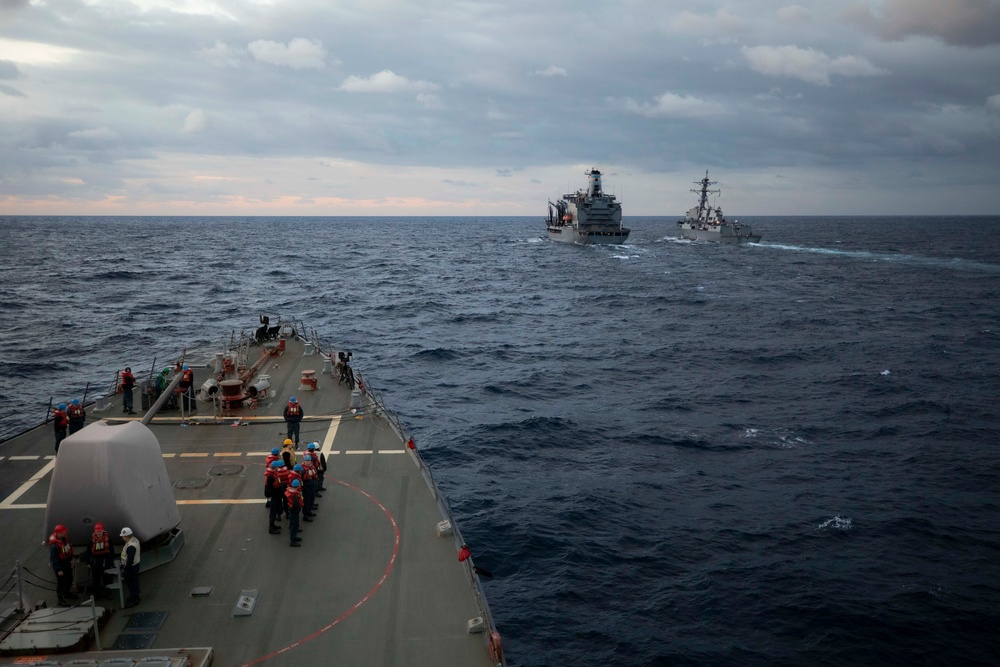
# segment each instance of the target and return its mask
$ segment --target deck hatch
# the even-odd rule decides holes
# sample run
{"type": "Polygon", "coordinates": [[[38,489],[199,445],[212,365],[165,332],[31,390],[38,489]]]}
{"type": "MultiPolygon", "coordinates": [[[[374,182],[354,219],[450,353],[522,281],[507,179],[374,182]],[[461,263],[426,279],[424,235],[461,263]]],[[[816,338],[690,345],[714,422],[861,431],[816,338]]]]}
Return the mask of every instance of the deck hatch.
{"type": "MultiPolygon", "coordinates": [[[[156,634],[134,633],[124,633],[119,636],[110,650],[143,650],[151,648],[157,636],[156,634]]],[[[120,666],[125,663],[107,660],[101,663],[99,667],[111,667],[120,666]]],[[[126,664],[132,664],[131,662],[126,664]]]]}
{"type": "Polygon", "coordinates": [[[196,489],[203,488],[209,484],[210,478],[204,477],[206,478],[180,478],[173,483],[174,488],[181,489],[196,489]]]}
{"type": "Polygon", "coordinates": [[[214,465],[209,470],[209,475],[216,476],[222,476],[237,475],[241,473],[245,470],[245,466],[240,464],[223,464],[221,465],[214,465]]]}
{"type": "Polygon", "coordinates": [[[168,612],[137,612],[133,614],[122,632],[139,631],[147,631],[160,629],[168,616],[168,612]]]}

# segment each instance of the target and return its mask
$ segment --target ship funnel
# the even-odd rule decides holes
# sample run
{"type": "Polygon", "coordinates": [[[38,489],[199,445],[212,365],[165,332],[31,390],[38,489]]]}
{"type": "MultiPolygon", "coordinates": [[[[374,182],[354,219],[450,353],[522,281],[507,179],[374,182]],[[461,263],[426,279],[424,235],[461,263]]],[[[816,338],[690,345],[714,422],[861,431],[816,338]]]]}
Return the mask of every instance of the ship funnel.
{"type": "Polygon", "coordinates": [[[589,173],[589,180],[588,195],[591,197],[602,197],[601,171],[594,169],[589,173]]]}
{"type": "Polygon", "coordinates": [[[112,425],[96,421],[68,437],[61,443],[51,481],[45,513],[45,535],[51,533],[53,526],[60,523],[67,526],[70,542],[80,545],[90,543],[94,523],[102,521],[111,535],[117,535],[123,526],[129,526],[138,539],[144,543],[170,531],[179,525],[180,517],[158,440],[147,426],[139,422],[112,425]]]}

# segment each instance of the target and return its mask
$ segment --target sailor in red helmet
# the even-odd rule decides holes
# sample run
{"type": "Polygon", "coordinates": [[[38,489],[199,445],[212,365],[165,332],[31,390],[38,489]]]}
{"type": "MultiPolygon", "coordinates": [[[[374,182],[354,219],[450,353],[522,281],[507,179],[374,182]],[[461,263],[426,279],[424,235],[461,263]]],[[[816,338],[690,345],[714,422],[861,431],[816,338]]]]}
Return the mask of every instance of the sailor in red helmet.
{"type": "Polygon", "coordinates": [[[120,376],[121,382],[120,384],[123,398],[123,413],[134,414],[133,405],[133,392],[136,382],[135,378],[131,371],[130,367],[126,367],[120,376]]]}
{"type": "Polygon", "coordinates": [[[178,385],[181,391],[182,403],[183,409],[187,414],[196,411],[196,402],[194,390],[194,376],[193,371],[187,364],[183,364],[181,370],[181,378],[178,385]]]}
{"type": "Polygon", "coordinates": [[[48,542],[50,549],[50,564],[57,578],[57,597],[59,606],[69,606],[69,600],[78,598],[71,591],[73,584],[73,576],[72,561],[74,557],[72,545],[69,540],[66,526],[60,524],[55,526],[54,531],[50,536],[48,542]]]}
{"type": "Polygon", "coordinates": [[[106,587],[108,583],[108,577],[106,571],[111,565],[111,549],[110,536],[106,531],[103,523],[97,522],[94,526],[90,548],[90,562],[93,585],[92,590],[95,597],[107,596],[108,592],[106,587]]]}
{"type": "Polygon", "coordinates": [[[55,451],[58,453],[61,441],[66,437],[68,425],[68,416],[66,412],[67,407],[65,403],[61,403],[53,410],[53,420],[55,432],[55,451]]]}
{"type": "Polygon", "coordinates": [[[301,406],[297,401],[296,396],[291,396],[284,410],[283,414],[287,427],[287,439],[293,439],[295,448],[297,448],[299,443],[299,431],[300,423],[304,416],[304,412],[301,406]]]}

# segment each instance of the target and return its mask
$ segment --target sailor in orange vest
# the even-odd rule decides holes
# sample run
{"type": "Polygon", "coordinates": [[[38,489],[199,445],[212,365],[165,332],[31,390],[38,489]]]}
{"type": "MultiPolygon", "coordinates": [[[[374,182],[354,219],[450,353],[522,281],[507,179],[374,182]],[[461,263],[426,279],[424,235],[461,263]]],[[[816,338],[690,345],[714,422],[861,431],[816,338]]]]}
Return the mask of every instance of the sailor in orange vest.
{"type": "Polygon", "coordinates": [[[270,482],[271,466],[274,461],[281,460],[280,450],[276,447],[274,447],[265,459],[265,480],[264,493],[266,500],[265,507],[270,509],[271,501],[271,489],[270,482]]]}
{"type": "Polygon", "coordinates": [[[53,415],[55,434],[55,451],[58,452],[61,441],[67,436],[68,416],[66,412],[67,407],[65,403],[60,403],[54,411],[53,415]]]}
{"type": "Polygon", "coordinates": [[[300,490],[301,484],[300,480],[294,480],[287,489],[285,494],[289,511],[290,546],[295,547],[301,546],[301,539],[298,535],[299,529],[299,516],[302,506],[302,498],[300,490]]]}
{"type": "Polygon", "coordinates": [[[71,591],[73,584],[73,576],[72,561],[74,557],[73,548],[68,538],[67,529],[63,524],[55,525],[54,531],[50,536],[48,542],[50,549],[50,564],[57,578],[57,591],[58,605],[64,607],[69,605],[69,600],[78,598],[71,591]]]}
{"type": "Polygon", "coordinates": [[[296,396],[291,396],[284,410],[284,416],[287,426],[287,438],[294,439],[294,444],[297,449],[299,441],[299,427],[304,415],[301,405],[297,401],[296,396]]]}
{"type": "Polygon", "coordinates": [[[93,586],[92,591],[95,597],[101,597],[110,595],[106,588],[108,581],[106,570],[111,566],[111,550],[110,537],[106,531],[103,523],[97,522],[94,527],[90,549],[90,554],[93,586]]]}
{"type": "Polygon", "coordinates": [[[327,465],[325,454],[318,448],[318,442],[311,442],[308,446],[309,453],[313,458],[313,462],[316,468],[318,476],[318,483],[316,497],[322,497],[321,491],[325,490],[324,482],[327,465]]]}
{"type": "Polygon", "coordinates": [[[318,505],[315,501],[317,486],[318,488],[318,474],[314,464],[312,455],[306,454],[302,465],[303,469],[302,473],[303,481],[302,491],[304,503],[303,519],[308,522],[312,521],[318,505]]]}
{"type": "Polygon", "coordinates": [[[68,422],[69,426],[68,433],[72,434],[82,429],[85,423],[86,412],[79,399],[74,398],[69,406],[67,410],[68,422]]]}
{"type": "Polygon", "coordinates": [[[135,378],[131,371],[130,367],[126,367],[121,374],[121,387],[123,399],[123,413],[134,414],[133,405],[133,389],[135,385],[135,378]]]}
{"type": "Polygon", "coordinates": [[[194,376],[193,372],[187,364],[183,364],[181,371],[181,378],[177,386],[181,389],[184,410],[188,413],[196,411],[196,401],[194,393],[194,376]]]}
{"type": "Polygon", "coordinates": [[[288,472],[283,463],[279,458],[272,462],[268,472],[267,483],[270,488],[270,497],[271,499],[269,517],[269,534],[280,534],[280,528],[277,523],[284,509],[286,484],[288,477],[288,472]]]}

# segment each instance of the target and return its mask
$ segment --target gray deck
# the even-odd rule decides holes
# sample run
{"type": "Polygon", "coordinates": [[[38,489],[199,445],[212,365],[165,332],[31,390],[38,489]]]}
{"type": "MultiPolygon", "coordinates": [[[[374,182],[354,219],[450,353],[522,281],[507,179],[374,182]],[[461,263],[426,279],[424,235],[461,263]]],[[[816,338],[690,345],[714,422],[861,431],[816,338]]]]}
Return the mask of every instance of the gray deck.
{"type": "MultiPolygon", "coordinates": [[[[386,418],[374,415],[367,402],[362,416],[349,411],[350,392],[322,371],[321,355],[303,356],[303,343],[289,338],[286,351],[261,371],[271,374],[271,397],[226,419],[215,419],[211,403],[201,402],[193,424],[181,425],[178,411],[162,412],[149,424],[160,443],[178,504],[185,544],[176,560],[141,574],[142,602],[135,608],[115,611],[100,633],[105,650],[120,637],[136,633],[125,626],[137,611],[166,613],[149,649],[212,647],[215,665],[224,667],[253,664],[397,665],[424,666],[492,664],[483,634],[468,634],[467,620],[483,615],[467,563],[458,562],[456,538],[436,536],[443,513],[421,469],[421,464],[386,418]],[[281,535],[269,535],[263,495],[264,456],[286,436],[281,413],[289,395],[296,395],[305,411],[299,456],[309,441],[317,441],[328,456],[326,487],[314,522],[302,524],[302,548],[290,549],[286,522],[281,535]],[[235,617],[231,614],[242,590],[259,590],[257,604],[251,616],[235,617]],[[315,369],[319,382],[318,391],[301,391],[298,382],[303,369],[315,369]],[[210,479],[202,488],[176,488],[178,480],[210,479]],[[208,597],[191,597],[195,587],[213,587],[208,597]],[[249,424],[233,426],[236,416],[249,424]]],[[[0,444],[0,515],[6,536],[0,543],[0,567],[9,572],[18,559],[33,573],[54,581],[44,541],[53,527],[43,526],[53,450],[51,423],[0,444]]],[[[25,592],[54,606],[56,593],[30,587],[25,592]]],[[[121,419],[120,404],[100,415],[89,410],[88,423],[96,418],[121,419]]],[[[208,377],[208,370],[193,365],[198,386],[208,377]]],[[[0,607],[11,607],[17,600],[7,596],[0,607]]],[[[49,656],[62,662],[84,656],[49,656]]],[[[0,656],[0,665],[14,662],[12,656],[0,656]]],[[[78,567],[78,579],[89,575],[78,567]]]]}

